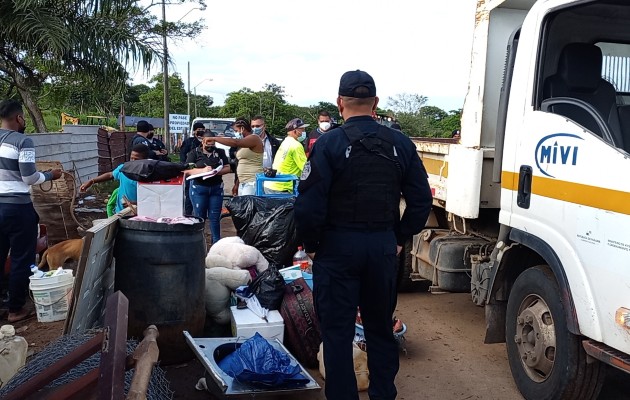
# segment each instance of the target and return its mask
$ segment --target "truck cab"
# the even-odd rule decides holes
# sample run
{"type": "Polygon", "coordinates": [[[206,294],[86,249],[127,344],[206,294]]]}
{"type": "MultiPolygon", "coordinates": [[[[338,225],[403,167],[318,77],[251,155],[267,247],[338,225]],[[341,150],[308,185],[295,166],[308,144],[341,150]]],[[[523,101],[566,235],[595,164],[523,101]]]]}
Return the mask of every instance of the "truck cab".
{"type": "Polygon", "coordinates": [[[429,280],[432,290],[470,291],[475,304],[486,307],[487,343],[505,342],[512,373],[518,388],[526,399],[596,398],[604,377],[606,363],[630,373],[630,181],[626,176],[630,166],[630,2],[619,0],[489,0],[478,2],[468,92],[464,105],[460,142],[416,139],[415,144],[425,165],[434,195],[434,211],[426,229],[407,246],[410,257],[403,264],[404,280],[429,280]]]}

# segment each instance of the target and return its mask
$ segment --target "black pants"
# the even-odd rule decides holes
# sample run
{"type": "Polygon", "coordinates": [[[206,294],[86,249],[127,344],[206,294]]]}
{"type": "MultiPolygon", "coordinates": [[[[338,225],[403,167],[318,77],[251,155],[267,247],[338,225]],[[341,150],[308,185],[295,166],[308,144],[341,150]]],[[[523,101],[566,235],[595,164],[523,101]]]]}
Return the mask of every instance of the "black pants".
{"type": "Polygon", "coordinates": [[[184,215],[188,216],[192,216],[194,215],[192,202],[189,194],[190,186],[190,181],[186,180],[185,183],[185,190],[184,195],[185,199],[184,206],[184,215]]]}
{"type": "Polygon", "coordinates": [[[398,345],[393,335],[392,316],[397,300],[396,283],[397,270],[396,243],[394,232],[347,232],[329,231],[324,234],[324,238],[315,257],[313,269],[316,310],[321,326],[326,374],[325,391],[328,400],[354,400],[359,399],[353,365],[352,342],[354,337],[357,306],[360,307],[367,345],[370,386],[368,392],[371,400],[395,399],[397,393],[394,380],[399,368],[398,345]]]}
{"type": "Polygon", "coordinates": [[[0,266],[4,267],[10,249],[11,268],[9,278],[9,312],[17,312],[24,306],[28,289],[29,277],[31,275],[30,266],[34,264],[37,240],[37,233],[39,218],[32,204],[12,204],[0,203],[0,266]]]}

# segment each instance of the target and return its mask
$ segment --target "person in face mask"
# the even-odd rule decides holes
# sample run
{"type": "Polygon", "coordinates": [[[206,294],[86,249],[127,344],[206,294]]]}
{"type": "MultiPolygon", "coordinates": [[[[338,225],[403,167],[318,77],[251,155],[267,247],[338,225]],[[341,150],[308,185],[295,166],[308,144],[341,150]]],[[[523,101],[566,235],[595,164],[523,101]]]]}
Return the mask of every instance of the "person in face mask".
{"type": "Polygon", "coordinates": [[[34,315],[34,309],[26,305],[30,272],[30,267],[35,261],[35,255],[39,217],[33,206],[30,194],[30,186],[61,178],[61,170],[55,169],[44,173],[36,171],[35,156],[35,147],[31,138],[23,134],[26,128],[26,122],[21,104],[14,100],[0,101],[0,145],[2,162],[0,166],[0,235],[0,265],[4,267],[9,251],[11,264],[8,289],[9,295],[8,307],[9,311],[7,319],[11,324],[34,315]]]}
{"type": "Polygon", "coordinates": [[[270,134],[266,129],[266,125],[264,117],[260,115],[253,117],[251,124],[253,133],[260,136],[263,141],[264,146],[263,161],[263,169],[271,169],[273,162],[275,156],[280,145],[280,141],[270,134]]]}
{"type": "Polygon", "coordinates": [[[216,243],[220,238],[220,222],[223,199],[224,186],[222,176],[231,172],[229,162],[224,150],[215,146],[215,133],[208,131],[204,133],[201,145],[188,153],[186,162],[190,164],[195,164],[195,169],[186,171],[187,174],[196,174],[202,169],[210,167],[215,171],[218,167],[222,167],[216,174],[206,179],[202,177],[192,180],[189,190],[189,196],[192,201],[194,216],[209,220],[209,224],[212,237],[212,243],[216,243]]]}
{"type": "Polygon", "coordinates": [[[146,137],[149,143],[149,148],[156,154],[156,159],[164,161],[169,161],[168,152],[164,144],[159,138],[155,137],[154,138],[155,132],[153,125],[149,123],[149,131],[146,137]]]}
{"type": "Polygon", "coordinates": [[[310,132],[308,133],[307,138],[304,142],[304,146],[305,152],[308,157],[314,144],[317,140],[321,136],[328,131],[333,128],[332,119],[328,111],[323,110],[318,113],[318,126],[310,132]]]}
{"type": "Polygon", "coordinates": [[[147,138],[150,132],[153,128],[151,124],[144,120],[138,121],[136,126],[137,132],[133,137],[129,146],[127,157],[127,159],[130,159],[132,148],[140,144],[142,144],[146,146],[150,149],[148,158],[153,159],[158,159],[159,155],[154,151],[152,149],[150,141],[147,138]]]}
{"type": "Polygon", "coordinates": [[[263,172],[263,153],[264,151],[263,142],[260,136],[253,134],[251,125],[246,119],[240,118],[235,121],[232,127],[234,131],[243,137],[239,139],[224,137],[215,137],[216,142],[231,147],[239,148],[236,153],[237,162],[236,175],[233,188],[232,193],[239,196],[246,195],[254,195],[255,189],[256,174],[263,172]]]}
{"type": "MultiPolygon", "coordinates": [[[[273,169],[277,170],[277,174],[291,174],[300,177],[307,159],[302,143],[306,140],[306,132],[305,128],[310,126],[297,117],[288,122],[285,128],[287,131],[287,136],[282,142],[274,159],[273,165],[273,169]]],[[[293,192],[293,182],[265,182],[265,193],[280,193],[293,192]]]]}

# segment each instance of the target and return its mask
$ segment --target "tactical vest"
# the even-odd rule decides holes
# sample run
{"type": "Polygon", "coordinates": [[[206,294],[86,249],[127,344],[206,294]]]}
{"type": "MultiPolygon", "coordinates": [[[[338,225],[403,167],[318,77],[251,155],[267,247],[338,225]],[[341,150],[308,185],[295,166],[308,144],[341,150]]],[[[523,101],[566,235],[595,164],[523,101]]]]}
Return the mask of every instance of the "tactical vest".
{"type": "Polygon", "coordinates": [[[399,220],[399,204],[401,193],[402,169],[394,143],[394,132],[383,126],[379,125],[377,132],[364,134],[355,126],[341,127],[348,138],[350,143],[344,154],[346,158],[345,166],[339,175],[333,178],[329,200],[328,213],[328,225],[335,227],[373,230],[386,229],[392,229],[399,220]]]}

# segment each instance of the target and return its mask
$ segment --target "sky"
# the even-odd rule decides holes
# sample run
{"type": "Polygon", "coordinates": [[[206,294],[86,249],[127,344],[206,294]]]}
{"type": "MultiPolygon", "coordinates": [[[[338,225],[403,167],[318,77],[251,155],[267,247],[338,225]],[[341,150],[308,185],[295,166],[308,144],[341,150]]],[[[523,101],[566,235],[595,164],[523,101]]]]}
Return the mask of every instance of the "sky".
{"type": "MultiPolygon", "coordinates": [[[[226,94],[246,87],[260,91],[265,83],[273,83],[285,87],[288,103],[307,106],[323,101],[335,103],[340,75],[349,70],[361,69],[371,74],[375,81],[381,107],[386,109],[387,99],[403,92],[428,96],[428,104],[447,110],[462,108],[467,87],[476,0],[391,0],[387,1],[365,0],[320,0],[312,2],[297,0],[231,0],[223,1],[207,0],[206,11],[196,10],[194,2],[167,6],[167,19],[172,22],[181,19],[188,22],[203,18],[207,27],[196,39],[169,40],[169,55],[174,64],[168,72],[176,71],[187,83],[187,62],[190,62],[190,77],[191,93],[196,85],[197,94],[213,96],[216,105],[222,105],[226,94]]],[[[146,83],[147,77],[137,73],[133,83],[146,83]]],[[[159,65],[151,71],[152,76],[162,70],[159,65]]]]}

